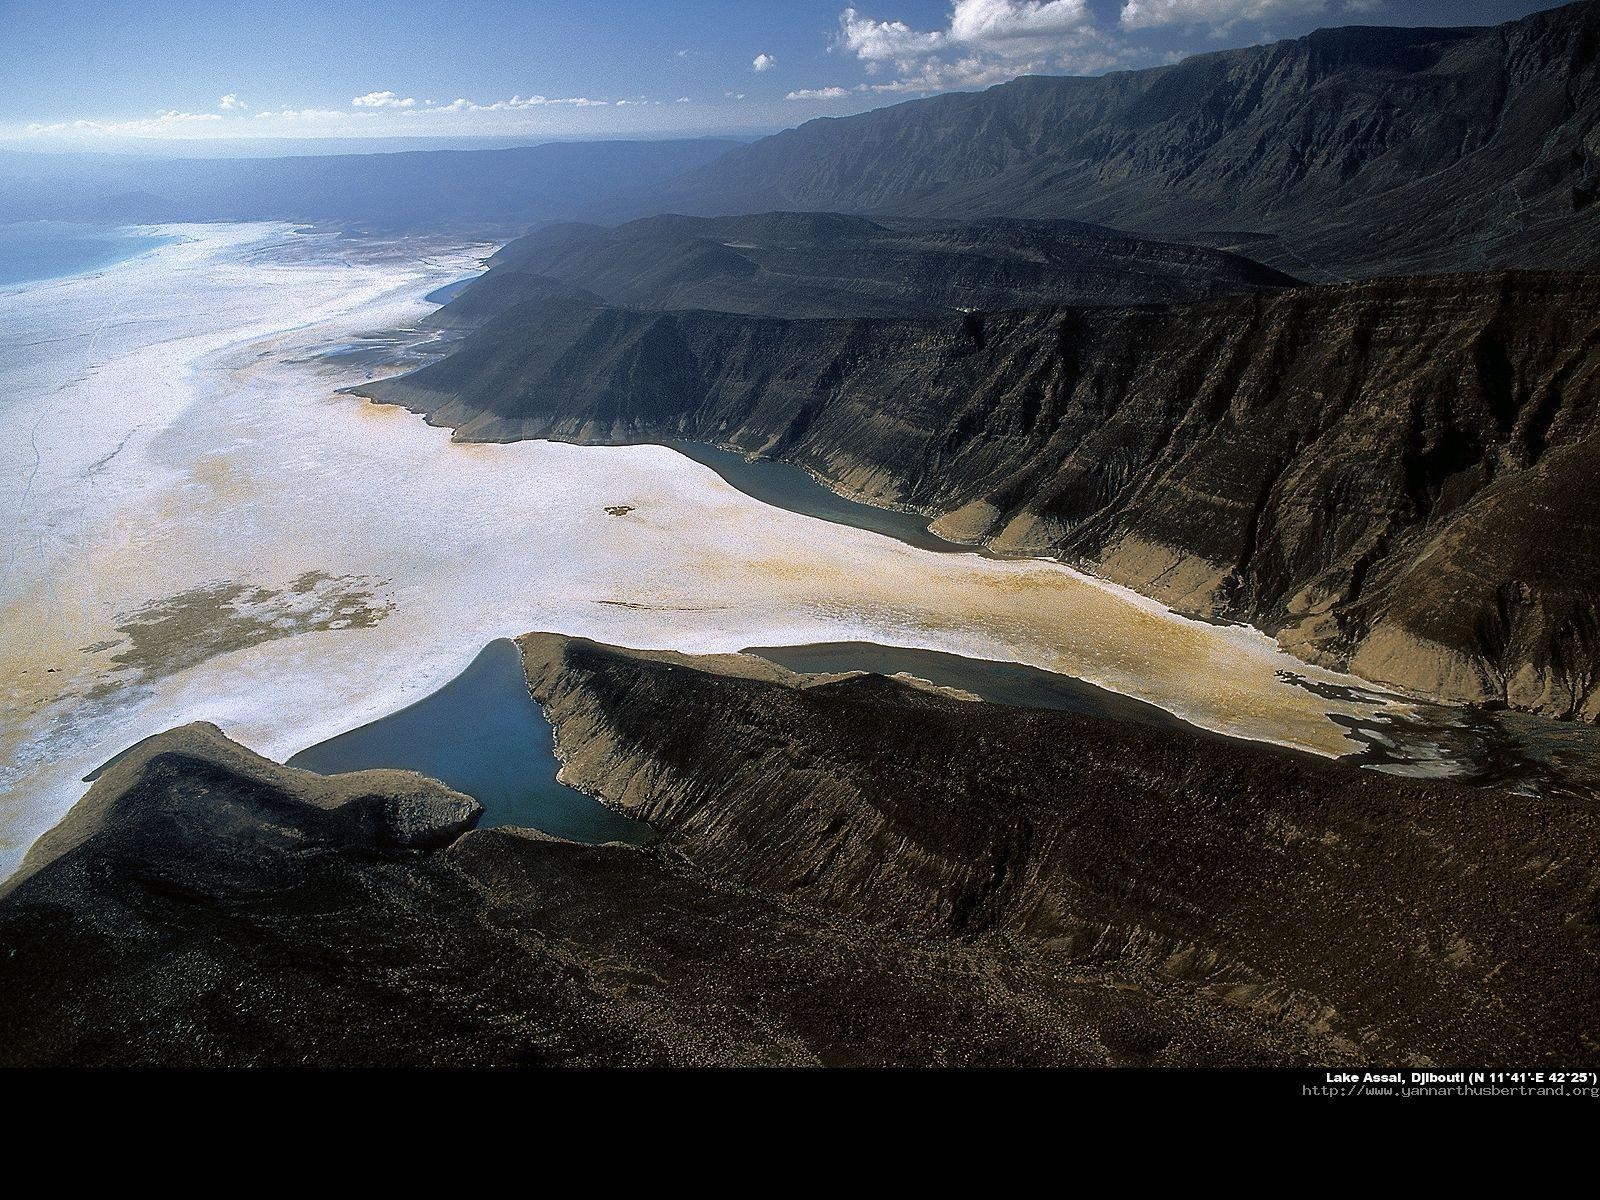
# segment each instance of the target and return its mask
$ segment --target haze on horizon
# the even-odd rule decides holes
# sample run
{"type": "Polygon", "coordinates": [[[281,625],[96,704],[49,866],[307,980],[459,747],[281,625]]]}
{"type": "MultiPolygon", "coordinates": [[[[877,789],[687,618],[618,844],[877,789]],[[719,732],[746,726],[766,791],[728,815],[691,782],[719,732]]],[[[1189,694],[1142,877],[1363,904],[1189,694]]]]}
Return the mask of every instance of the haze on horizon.
{"type": "Polygon", "coordinates": [[[1025,74],[1089,75],[1158,65],[1198,53],[1294,37],[1326,25],[1489,25],[1558,5],[1537,0],[855,0],[786,0],[782,3],[685,0],[681,3],[474,0],[455,6],[446,22],[431,5],[360,0],[331,5],[301,1],[230,8],[189,1],[148,6],[11,0],[0,5],[7,36],[0,57],[0,150],[258,153],[277,147],[467,145],[512,141],[761,132],[947,91],[981,88],[1025,74]]]}

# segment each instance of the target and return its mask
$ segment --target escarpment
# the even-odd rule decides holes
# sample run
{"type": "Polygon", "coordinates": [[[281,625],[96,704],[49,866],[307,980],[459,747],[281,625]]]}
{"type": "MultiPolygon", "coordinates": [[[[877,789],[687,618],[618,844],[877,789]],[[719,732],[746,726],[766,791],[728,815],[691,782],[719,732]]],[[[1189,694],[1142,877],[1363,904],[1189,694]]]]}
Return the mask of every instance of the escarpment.
{"type": "Polygon", "coordinates": [[[745,660],[624,651],[547,634],[521,639],[531,687],[556,727],[564,777],[660,829],[662,853],[709,877],[788,896],[794,902],[931,937],[1020,939],[1057,962],[1151,973],[1301,1031],[1317,1028],[1386,1059],[1450,1061],[1499,1042],[1501,1053],[1566,1039],[1577,1053],[1599,998],[1591,975],[1600,947],[1593,909],[1600,827],[1587,801],[1524,797],[1445,784],[1419,785],[1260,747],[1070,714],[962,701],[877,676],[797,678],[745,660]]]}
{"type": "Polygon", "coordinates": [[[1356,276],[1517,266],[1594,267],[1600,240],[1600,121],[1600,5],[1584,1],[1487,28],[1333,28],[1259,46],[1195,55],[1175,64],[1090,78],[1027,76],[979,92],[941,95],[837,119],[819,119],[735,150],[674,180],[653,203],[679,213],[805,209],[894,215],[1055,217],[1102,223],[1141,234],[1226,246],[1318,283],[1356,276]]]}
{"type": "Polygon", "coordinates": [[[124,754],[0,896],[0,1063],[247,1065],[877,1064],[1414,1065],[1495,1059],[1567,1065],[1594,1052],[1598,822],[1587,802],[1409,782],[1190,732],[967,701],[880,675],[802,676],[745,655],[702,657],[620,650],[546,634],[521,639],[529,683],[555,723],[566,778],[653,822],[661,836],[650,849],[569,844],[525,829],[473,830],[473,803],[419,776],[384,771],[326,778],[272,764],[199,725],[159,736],[124,754]]]}
{"type": "Polygon", "coordinates": [[[0,1064],[23,1065],[249,1066],[472,1065],[1059,1065],[1353,1062],[1353,1053],[1325,1032],[1219,1004],[1183,981],[1086,961],[1080,968],[1004,942],[921,936],[798,901],[781,891],[715,880],[684,857],[668,859],[629,847],[576,845],[523,829],[461,830],[476,814],[469,801],[419,777],[381,771],[326,779],[270,763],[201,726],[160,735],[123,757],[0,897],[0,1064]],[[385,808],[404,796],[412,835],[425,825],[445,839],[398,837],[347,818],[350,803],[385,808]]]}
{"type": "Polygon", "coordinates": [[[1171,306],[1051,309],[899,319],[785,320],[703,312],[645,312],[595,305],[534,303],[509,310],[468,339],[457,353],[412,375],[358,389],[376,399],[405,404],[464,439],[699,440],[802,465],[851,497],[938,515],[937,532],[1007,552],[1062,555],[1192,614],[1247,620],[1274,632],[1294,653],[1387,683],[1451,699],[1507,703],[1558,717],[1600,718],[1600,498],[1585,484],[1600,453],[1600,276],[1513,272],[1368,282],[1171,306]]]}
{"type": "Polygon", "coordinates": [[[525,830],[468,831],[478,807],[434,782],[394,771],[325,778],[265,761],[209,727],[189,726],[144,742],[109,770],[0,897],[0,1062],[7,1066],[720,1065],[847,1063],[1105,1064],[1170,1056],[1173,1061],[1312,1060],[1311,1039],[1269,1038],[1243,1020],[1186,1009],[1180,998],[1124,994],[1094,977],[1068,989],[1038,962],[952,943],[924,944],[820,913],[791,910],[780,896],[714,885],[625,846],[580,846],[525,830]],[[350,812],[406,811],[403,835],[350,812]]]}

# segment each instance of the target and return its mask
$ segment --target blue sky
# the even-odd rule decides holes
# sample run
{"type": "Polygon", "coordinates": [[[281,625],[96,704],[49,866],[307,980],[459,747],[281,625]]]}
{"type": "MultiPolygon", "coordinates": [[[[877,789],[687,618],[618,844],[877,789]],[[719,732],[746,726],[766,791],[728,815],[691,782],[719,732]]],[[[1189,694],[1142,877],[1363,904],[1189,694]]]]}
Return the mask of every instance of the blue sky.
{"type": "Polygon", "coordinates": [[[1489,24],[1555,5],[1531,0],[857,0],[616,0],[457,0],[453,2],[260,0],[247,3],[94,3],[69,0],[0,0],[0,138],[15,148],[115,147],[134,141],[263,138],[492,138],[597,137],[775,128],[946,90],[977,88],[1025,73],[1088,74],[1165,62],[1187,54],[1292,36],[1329,24],[1489,24]]]}

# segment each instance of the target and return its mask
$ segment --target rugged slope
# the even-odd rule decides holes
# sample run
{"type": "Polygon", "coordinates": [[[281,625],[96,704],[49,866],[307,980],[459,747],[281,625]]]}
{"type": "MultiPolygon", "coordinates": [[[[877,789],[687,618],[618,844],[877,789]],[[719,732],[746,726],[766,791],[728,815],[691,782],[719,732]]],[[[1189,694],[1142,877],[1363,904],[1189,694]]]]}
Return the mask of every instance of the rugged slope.
{"type": "Polygon", "coordinates": [[[1466,1061],[1489,1050],[1516,1058],[1566,1044],[1579,1061],[1591,1058],[1600,934],[1595,906],[1600,826],[1587,799],[1531,799],[1447,785],[1421,786],[1265,748],[1070,714],[967,702],[872,675],[813,682],[754,677],[736,661],[623,651],[546,634],[521,640],[532,689],[555,725],[564,778],[664,830],[664,852],[715,878],[738,880],[819,908],[938,936],[1018,938],[1054,960],[1175,980],[1299,1036],[1321,1032],[1384,1061],[1466,1061]]]}
{"type": "Polygon", "coordinates": [[[735,151],[674,183],[657,207],[699,213],[802,209],[971,217],[982,215],[1067,217],[1185,241],[1210,241],[1316,281],[1355,274],[1594,264],[1600,231],[1600,5],[1586,1],[1488,29],[1339,28],[1285,42],[1194,57],[1171,66],[1088,78],[1023,78],[980,93],[934,97],[846,118],[817,120],[735,151]]]}
{"type": "Polygon", "coordinates": [[[17,1064],[972,1063],[1153,1065],[1586,1061],[1595,1055],[1597,827],[1591,805],[1440,785],[1423,786],[1190,733],[963,701],[880,677],[796,677],[760,660],[642,654],[539,634],[522,640],[530,682],[556,722],[567,777],[654,821],[662,836],[651,850],[575,845],[512,829],[462,832],[476,814],[469,801],[417,777],[388,773],[324,779],[265,762],[203,726],[166,733],[124,755],[0,899],[0,1063],[17,1064]],[[353,808],[407,819],[351,819],[353,808]]]}
{"type": "Polygon", "coordinates": [[[717,882],[676,856],[669,862],[625,846],[581,846],[514,829],[462,832],[476,807],[420,777],[375,772],[329,780],[265,762],[207,727],[186,727],[143,743],[108,773],[0,899],[0,1062],[7,1066],[1010,1064],[1305,1062],[1350,1055],[1328,1036],[1229,1010],[1180,981],[1133,976],[1093,961],[1076,968],[1004,943],[924,936],[794,903],[779,892],[717,882]],[[330,792],[369,809],[406,797],[409,839],[342,815],[330,792]]]}
{"type": "Polygon", "coordinates": [[[1171,307],[1054,310],[902,320],[783,321],[705,313],[649,313],[563,303],[512,310],[471,337],[457,353],[413,375],[360,389],[377,399],[406,404],[471,440],[550,437],[601,442],[682,437],[800,463],[849,495],[942,515],[936,529],[1006,551],[1062,554],[1192,613],[1250,620],[1274,631],[1298,654],[1452,700],[1501,701],[1556,716],[1600,717],[1600,497],[1586,482],[1600,461],[1600,277],[1513,273],[1378,281],[1171,307]]]}
{"type": "MultiPolygon", "coordinates": [[[[866,316],[1064,304],[1123,304],[1203,298],[1281,288],[1296,282],[1279,272],[1222,251],[1139,239],[1107,229],[1070,222],[914,223],[893,228],[861,218],[822,213],[772,213],[755,216],[708,219],[668,216],[647,218],[612,229],[586,225],[550,225],[511,243],[493,257],[491,273],[467,290],[473,311],[502,310],[552,287],[552,280],[616,305],[655,309],[701,309],[789,317],[866,316]]],[[[459,322],[467,313],[467,305],[452,304],[448,318],[459,322]]]]}

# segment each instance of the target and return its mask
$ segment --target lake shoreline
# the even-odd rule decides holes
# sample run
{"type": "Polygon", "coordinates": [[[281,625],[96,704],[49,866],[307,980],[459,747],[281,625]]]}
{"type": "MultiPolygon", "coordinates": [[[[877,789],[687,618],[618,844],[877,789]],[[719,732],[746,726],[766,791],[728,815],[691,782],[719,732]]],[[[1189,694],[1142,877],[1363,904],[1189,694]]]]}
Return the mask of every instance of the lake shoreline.
{"type": "MultiPolygon", "coordinates": [[[[1305,673],[1285,671],[1300,686],[1362,696],[1393,707],[1393,715],[1381,718],[1334,717],[1346,730],[1351,744],[1340,754],[1320,755],[1358,767],[1416,778],[1449,778],[1479,784],[1581,793],[1600,784],[1600,731],[1527,714],[1521,723],[1479,706],[1442,700],[1352,676],[1346,689],[1310,681],[1311,667],[1305,673]],[[1551,741],[1562,747],[1557,753],[1544,748],[1551,741]]],[[[793,513],[891,538],[915,549],[946,555],[971,555],[998,562],[1037,562],[1061,567],[1104,589],[1159,607],[1176,619],[1254,633],[1277,642],[1270,633],[1252,625],[1180,612],[1151,597],[1057,558],[996,552],[981,543],[955,541],[935,533],[931,527],[938,514],[879,505],[848,494],[818,472],[726,444],[658,438],[587,440],[552,437],[551,442],[597,447],[660,446],[714,471],[723,481],[758,502],[793,513]]],[[[1016,672],[1019,680],[1036,671],[1069,688],[1078,687],[1165,714],[1175,726],[1227,740],[1307,754],[1303,747],[1211,729],[1157,706],[1143,704],[1135,695],[1064,672],[1050,671],[1001,658],[965,659],[1016,672]]],[[[860,642],[851,669],[893,675],[910,654],[940,658],[938,651],[860,642]]],[[[804,643],[745,649],[792,668],[837,643],[804,643]]],[[[340,390],[375,404],[415,408],[359,385],[340,390]]],[[[1138,719],[1098,712],[1113,719],[1138,719]]],[[[984,694],[985,702],[1003,702],[984,694]]]]}
{"type": "Polygon", "coordinates": [[[158,226],[57,221],[0,222],[0,292],[90,276],[135,260],[178,240],[178,236],[161,232],[158,226]]]}
{"type": "MultiPolygon", "coordinates": [[[[0,658],[17,683],[0,764],[11,797],[0,809],[0,869],[83,795],[83,776],[141,738],[202,718],[270,757],[284,757],[395,713],[447,685],[493,640],[548,628],[609,645],[720,655],[748,647],[858,642],[1019,664],[1130,696],[1223,735],[1335,757],[1360,747],[1336,719],[1395,709],[1393,700],[1316,696],[1276,674],[1301,665],[1251,629],[1210,627],[1058,563],[922,550],[889,535],[755,500],[705,463],[658,443],[606,449],[542,440],[500,445],[465,441],[394,406],[351,400],[351,363],[328,352],[432,336],[424,296],[470,269],[476,247],[357,245],[286,227],[214,228],[108,274],[5,300],[14,318],[40,331],[75,330],[83,349],[67,364],[58,345],[11,379],[17,446],[42,415],[39,487],[13,501],[28,522],[62,511],[77,523],[74,543],[29,539],[12,582],[0,658]]],[[[805,474],[778,479],[778,489],[830,495],[805,474]]],[[[1347,686],[1359,681],[1312,668],[1309,678],[1347,686]]]]}
{"type": "Polygon", "coordinates": [[[283,765],[324,775],[378,768],[412,770],[473,798],[486,810],[478,828],[524,827],[583,844],[649,844],[650,828],[626,817],[608,805],[561,782],[553,729],[528,690],[521,653],[514,640],[502,638],[490,642],[466,669],[442,687],[397,711],[290,755],[283,765]]]}

